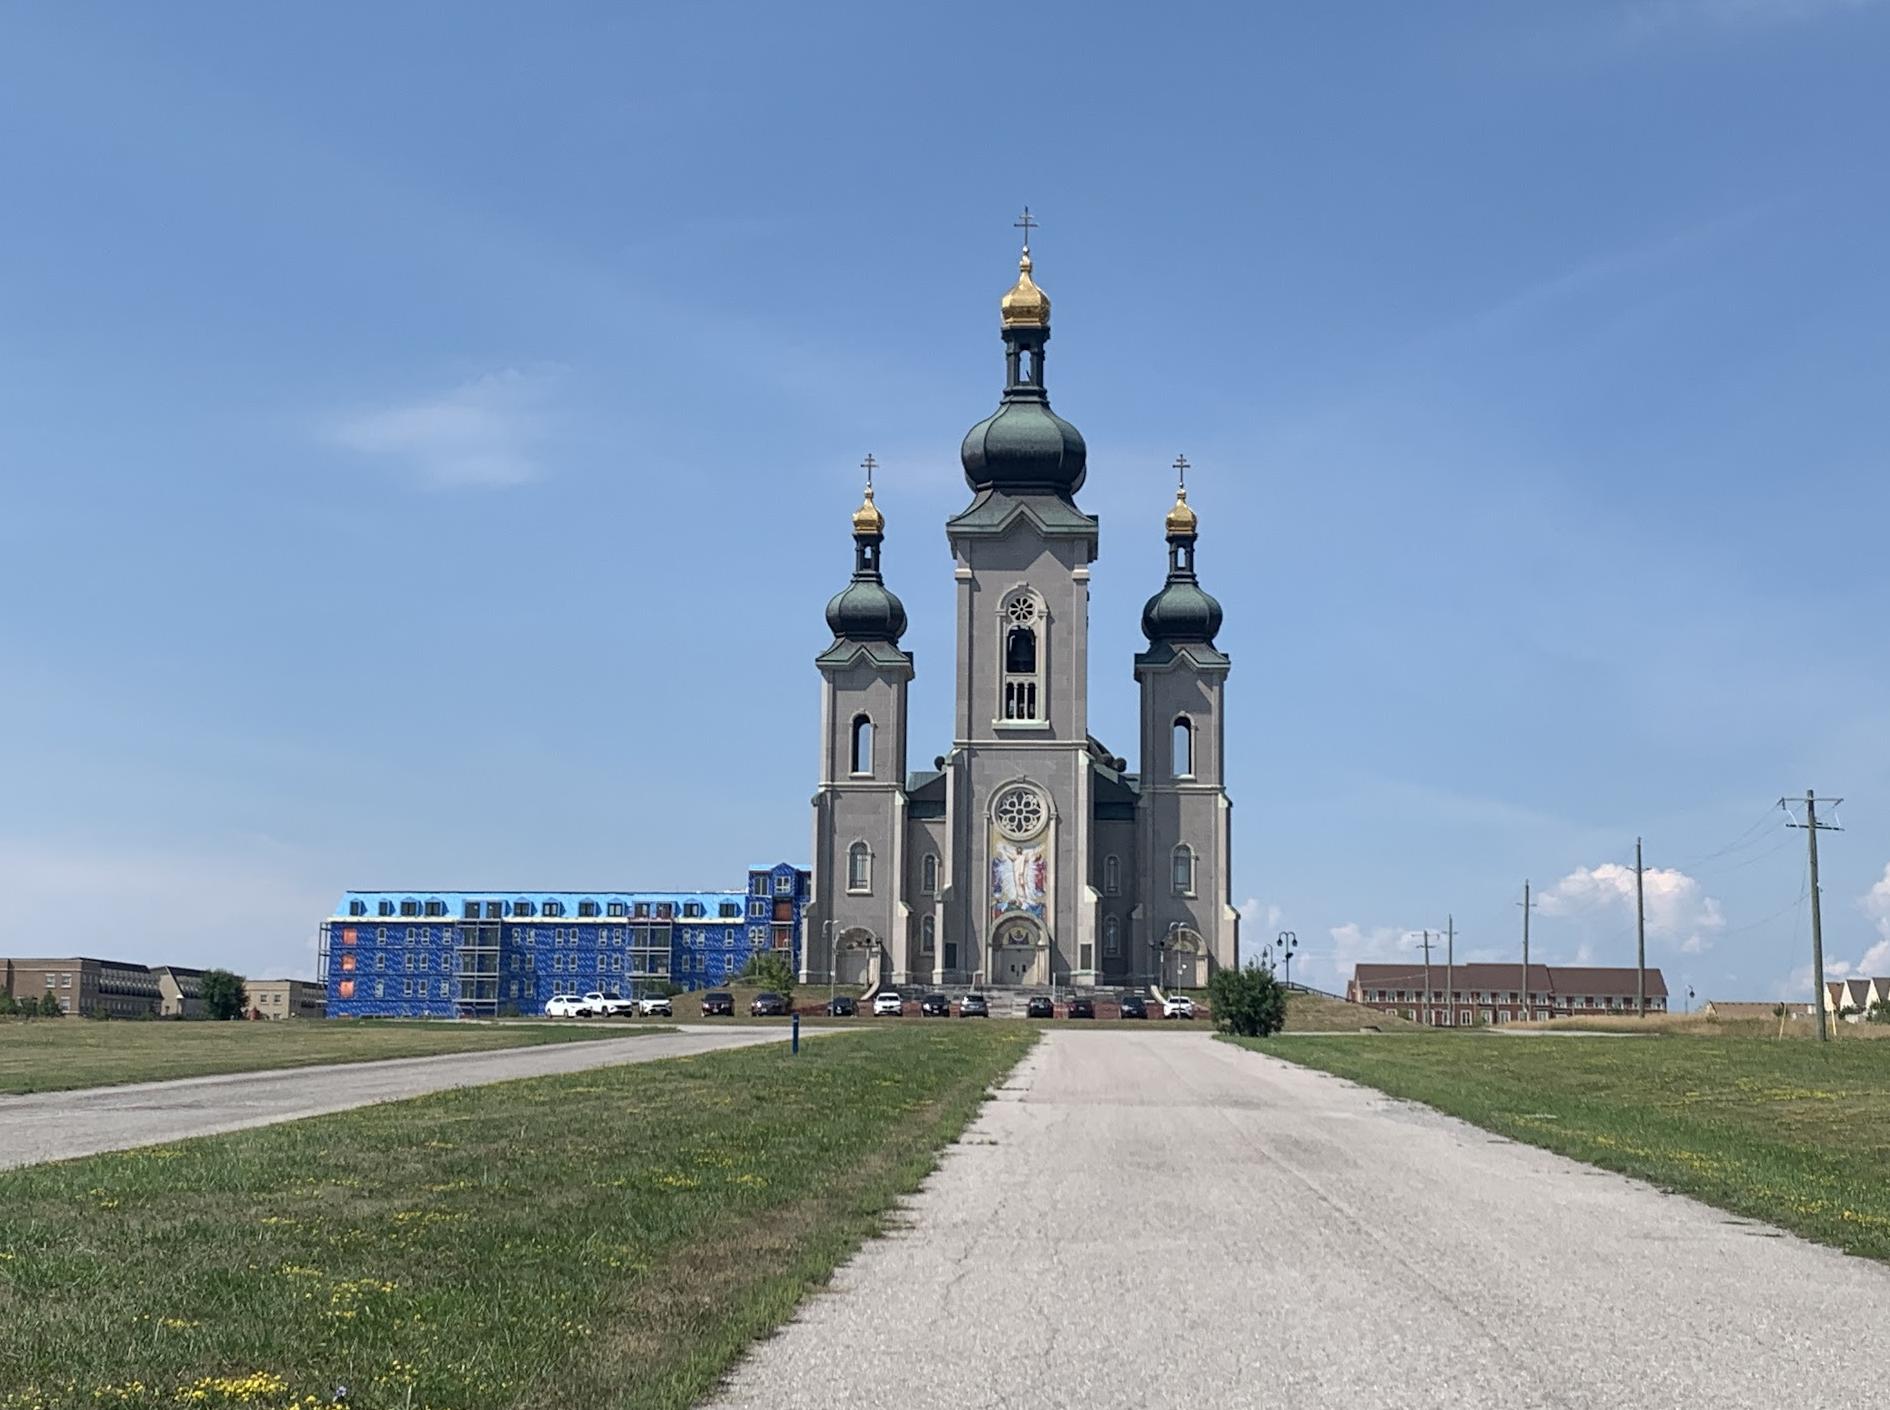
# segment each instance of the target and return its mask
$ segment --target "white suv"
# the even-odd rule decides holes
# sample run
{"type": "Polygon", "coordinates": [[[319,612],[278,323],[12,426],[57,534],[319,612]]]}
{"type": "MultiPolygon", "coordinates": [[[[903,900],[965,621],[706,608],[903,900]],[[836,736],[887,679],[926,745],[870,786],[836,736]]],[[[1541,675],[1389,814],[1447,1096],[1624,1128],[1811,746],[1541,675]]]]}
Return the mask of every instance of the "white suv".
{"type": "Polygon", "coordinates": [[[547,1017],[584,1017],[589,1015],[590,1011],[578,996],[570,994],[558,994],[547,1001],[544,1012],[547,1017]]]}
{"type": "Polygon", "coordinates": [[[903,1012],[903,998],[897,991],[883,991],[876,995],[873,1002],[873,1016],[901,1016],[903,1012]]]}
{"type": "Polygon", "coordinates": [[[592,1013],[606,1017],[629,1016],[635,1011],[634,1001],[624,998],[615,991],[593,991],[584,995],[581,1002],[592,1013]]]}
{"type": "Polygon", "coordinates": [[[673,1007],[669,997],[662,995],[653,995],[644,997],[637,1001],[637,1012],[642,1016],[673,1016],[673,1007]]]}
{"type": "Polygon", "coordinates": [[[1178,1018],[1191,1020],[1197,1015],[1194,1001],[1189,997],[1184,995],[1163,999],[1163,1017],[1167,1019],[1178,1018]]]}

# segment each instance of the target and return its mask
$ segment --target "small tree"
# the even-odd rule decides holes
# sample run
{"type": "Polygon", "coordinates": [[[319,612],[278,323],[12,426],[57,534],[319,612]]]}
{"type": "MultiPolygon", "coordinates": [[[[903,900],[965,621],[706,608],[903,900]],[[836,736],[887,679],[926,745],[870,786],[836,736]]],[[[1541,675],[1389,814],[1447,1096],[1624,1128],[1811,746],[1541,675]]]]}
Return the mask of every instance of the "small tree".
{"type": "Polygon", "coordinates": [[[795,976],[790,962],[785,954],[771,949],[752,954],[741,973],[741,978],[758,984],[764,988],[778,992],[786,999],[791,1001],[795,983],[795,976]]]}
{"type": "Polygon", "coordinates": [[[1283,1028],[1286,1015],[1286,991],[1270,971],[1254,964],[1242,969],[1216,969],[1209,978],[1208,992],[1212,1015],[1218,1030],[1244,1036],[1268,1036],[1283,1028]]]}
{"type": "Polygon", "coordinates": [[[243,1017],[246,1000],[245,981],[243,977],[225,969],[211,969],[203,975],[200,984],[200,996],[209,1017],[215,1020],[233,1020],[243,1017]]]}
{"type": "Polygon", "coordinates": [[[43,1017],[62,1017],[64,1012],[54,994],[48,991],[41,996],[38,1005],[39,1015],[43,1017]]]}
{"type": "Polygon", "coordinates": [[[1871,1005],[1866,1017],[1866,1021],[1874,1023],[1890,1024],[1890,999],[1879,999],[1871,1005]]]}
{"type": "Polygon", "coordinates": [[[0,991],[0,1017],[14,1016],[17,1012],[17,1004],[10,992],[0,991]]]}

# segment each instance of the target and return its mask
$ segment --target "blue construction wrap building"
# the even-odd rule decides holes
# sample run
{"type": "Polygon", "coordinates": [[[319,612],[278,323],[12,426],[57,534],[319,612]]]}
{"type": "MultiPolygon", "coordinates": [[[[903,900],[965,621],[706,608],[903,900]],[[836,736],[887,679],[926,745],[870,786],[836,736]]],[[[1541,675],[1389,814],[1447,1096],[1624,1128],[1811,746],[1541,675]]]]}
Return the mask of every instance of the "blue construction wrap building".
{"type": "Polygon", "coordinates": [[[633,997],[667,984],[686,990],[716,987],[734,979],[755,953],[774,949],[800,969],[802,916],[810,891],[810,872],[785,863],[749,869],[746,890],[694,892],[600,891],[348,891],[320,931],[320,963],[329,1017],[486,1017],[538,1013],[554,994],[609,990],[633,997]]]}

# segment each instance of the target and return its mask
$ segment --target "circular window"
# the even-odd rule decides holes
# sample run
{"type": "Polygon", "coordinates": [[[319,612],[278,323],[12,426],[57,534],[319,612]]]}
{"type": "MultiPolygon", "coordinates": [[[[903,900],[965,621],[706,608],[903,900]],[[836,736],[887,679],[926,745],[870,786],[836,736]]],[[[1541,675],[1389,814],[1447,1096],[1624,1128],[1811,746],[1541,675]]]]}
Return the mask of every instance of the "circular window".
{"type": "Polygon", "coordinates": [[[1033,836],[1043,828],[1046,814],[1044,802],[1040,794],[1030,787],[1014,786],[1001,793],[993,807],[993,815],[999,829],[1006,837],[1019,840],[1033,836]]]}
{"type": "Polygon", "coordinates": [[[1010,621],[1017,624],[1028,624],[1036,620],[1038,613],[1036,599],[1027,593],[1018,593],[1009,600],[1006,606],[1006,614],[1010,621]]]}

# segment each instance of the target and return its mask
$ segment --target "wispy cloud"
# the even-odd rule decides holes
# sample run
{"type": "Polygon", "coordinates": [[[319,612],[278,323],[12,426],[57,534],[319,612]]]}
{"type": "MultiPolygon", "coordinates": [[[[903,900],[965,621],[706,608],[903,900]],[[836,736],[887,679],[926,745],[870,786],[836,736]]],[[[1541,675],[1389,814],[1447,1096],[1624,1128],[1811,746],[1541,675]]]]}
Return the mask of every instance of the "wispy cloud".
{"type": "MultiPolygon", "coordinates": [[[[1682,954],[1699,954],[1710,948],[1726,923],[1719,900],[1707,895],[1698,880],[1677,869],[1647,868],[1642,875],[1648,936],[1671,944],[1682,954]]],[[[1578,868],[1539,894],[1542,915],[1574,920],[1590,914],[1609,923],[1634,916],[1636,901],[1635,870],[1618,863],[1606,863],[1592,868],[1578,868]]],[[[1577,961],[1586,963],[1593,952],[1592,937],[1583,937],[1577,961]]]]}
{"type": "Polygon", "coordinates": [[[356,412],[337,419],[330,428],[331,439],[348,449],[399,464],[429,489],[502,488],[537,480],[545,472],[538,453],[547,430],[554,379],[550,374],[507,369],[469,381],[444,393],[378,409],[356,412]]]}
{"type": "Polygon", "coordinates": [[[1744,31],[1759,30],[1816,20],[1834,14],[1862,11],[1880,6],[1884,0],[1635,0],[1621,12],[1621,23],[1631,37],[1657,37],[1694,31],[1744,31]]]}

